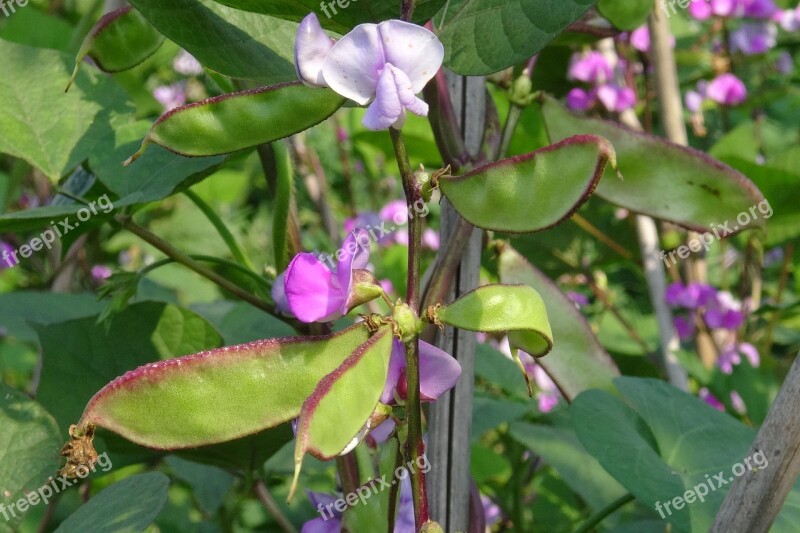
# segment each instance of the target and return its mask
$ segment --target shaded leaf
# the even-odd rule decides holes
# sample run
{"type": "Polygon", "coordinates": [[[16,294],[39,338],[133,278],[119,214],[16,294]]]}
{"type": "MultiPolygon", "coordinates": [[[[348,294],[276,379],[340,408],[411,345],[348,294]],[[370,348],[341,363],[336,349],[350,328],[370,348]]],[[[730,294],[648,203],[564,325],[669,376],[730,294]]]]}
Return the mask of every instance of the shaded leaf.
{"type": "MultiPolygon", "coordinates": [[[[598,0],[597,7],[599,12],[618,28],[625,30],[632,30],[645,23],[648,15],[653,5],[652,0],[598,0]]],[[[666,10],[667,3],[662,4],[666,10]]]]}

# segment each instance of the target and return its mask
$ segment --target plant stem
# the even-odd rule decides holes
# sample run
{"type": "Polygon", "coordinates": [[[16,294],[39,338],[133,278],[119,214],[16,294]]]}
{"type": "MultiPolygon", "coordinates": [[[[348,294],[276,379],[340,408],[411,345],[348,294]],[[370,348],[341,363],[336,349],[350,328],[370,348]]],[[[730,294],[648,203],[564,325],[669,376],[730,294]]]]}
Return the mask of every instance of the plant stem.
{"type": "Polygon", "coordinates": [[[254,485],[254,491],[264,507],[275,520],[284,533],[297,533],[296,529],[284,514],[276,501],[269,491],[267,486],[262,480],[258,480],[254,485]]]}
{"type": "Polygon", "coordinates": [[[410,21],[412,17],[415,6],[416,0],[402,0],[402,20],[406,21],[410,21]]]}
{"type": "Polygon", "coordinates": [[[115,218],[123,228],[136,235],[178,263],[183,265],[216,284],[223,289],[229,292],[255,307],[275,316],[281,320],[286,321],[286,319],[277,314],[273,305],[260,299],[193,259],[187,254],[175,248],[170,244],[145,228],[134,222],[129,216],[119,216],[115,218]]]}
{"type": "Polygon", "coordinates": [[[238,263],[254,272],[255,268],[251,261],[246,257],[230,231],[225,224],[209,204],[194,192],[190,190],[185,190],[184,194],[199,208],[212,224],[215,228],[228,247],[231,253],[238,263]]]}
{"type": "MultiPolygon", "coordinates": [[[[241,273],[259,284],[263,289],[270,290],[270,285],[265,279],[260,277],[254,272],[237,263],[224,259],[212,256],[197,254],[188,254],[193,260],[212,263],[235,270],[241,273]]],[[[166,258],[150,264],[140,270],[139,274],[143,276],[163,266],[178,262],[172,258],[166,258]]]]}
{"type": "Polygon", "coordinates": [[[588,533],[596,526],[606,518],[625,505],[635,500],[635,497],[631,494],[626,494],[599,511],[585,522],[575,533],[588,533]]]}
{"type": "MultiPolygon", "coordinates": [[[[425,453],[422,435],[419,366],[419,339],[417,335],[410,341],[405,343],[406,361],[407,397],[406,402],[409,433],[407,444],[409,459],[419,464],[418,460],[425,453]]],[[[414,217],[409,220],[408,274],[406,302],[415,312],[419,314],[420,296],[420,266],[422,223],[421,217],[414,217]]],[[[412,171],[402,133],[394,128],[389,128],[390,133],[403,183],[407,205],[413,205],[422,200],[420,186],[412,171]]],[[[414,469],[411,473],[412,489],[414,500],[415,516],[417,530],[430,519],[426,491],[425,474],[418,469],[414,469]]]]}

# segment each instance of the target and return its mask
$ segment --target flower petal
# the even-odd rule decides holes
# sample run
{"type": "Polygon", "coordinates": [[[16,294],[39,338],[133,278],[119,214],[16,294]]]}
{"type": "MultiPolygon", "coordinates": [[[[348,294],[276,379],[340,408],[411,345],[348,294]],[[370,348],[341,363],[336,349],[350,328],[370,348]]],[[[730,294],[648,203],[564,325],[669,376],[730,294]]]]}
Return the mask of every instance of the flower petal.
{"type": "Polygon", "coordinates": [[[385,68],[381,74],[377,84],[375,100],[371,103],[367,111],[362,120],[363,125],[369,129],[374,130],[380,130],[387,129],[398,121],[404,115],[404,108],[401,102],[394,74],[392,68],[385,68]]]}
{"type": "Polygon", "coordinates": [[[399,340],[395,339],[393,343],[386,383],[379,402],[389,405],[395,404],[394,391],[405,368],[405,359],[404,348],[402,344],[399,340]]]}
{"type": "Polygon", "coordinates": [[[444,49],[442,44],[434,33],[421,26],[398,20],[389,20],[377,25],[384,52],[385,62],[390,63],[405,73],[411,82],[411,89],[414,94],[420,93],[428,81],[433,78],[441,66],[444,56],[444,49]]]}
{"type": "Polygon", "coordinates": [[[449,354],[430,344],[420,341],[419,345],[420,355],[420,385],[421,399],[425,401],[432,401],[437,399],[440,395],[454,387],[461,374],[461,367],[457,360],[449,354]]]}
{"type": "Polygon", "coordinates": [[[329,321],[343,316],[339,310],[347,298],[338,287],[333,286],[333,275],[330,270],[311,253],[302,253],[294,257],[286,272],[285,290],[288,304],[291,311],[300,321],[307,323],[321,321],[329,321]]]}
{"type": "Polygon", "coordinates": [[[328,54],[336,42],[324,32],[315,14],[311,13],[303,19],[299,26],[294,51],[295,67],[299,78],[306,85],[318,87],[328,87],[322,74],[322,69],[328,54]]]}
{"type": "Polygon", "coordinates": [[[322,69],[323,76],[329,87],[339,94],[357,102],[362,105],[366,105],[375,95],[380,73],[385,64],[384,56],[377,25],[373,24],[362,24],[357,26],[335,44],[328,54],[322,69]]]}
{"type": "Polygon", "coordinates": [[[289,314],[291,311],[288,305],[285,289],[285,282],[286,272],[283,272],[275,278],[271,291],[271,295],[275,306],[275,309],[284,314],[289,314]]]}
{"type": "Polygon", "coordinates": [[[353,270],[364,269],[367,265],[369,261],[370,249],[370,239],[369,234],[365,229],[357,228],[349,233],[340,250],[344,253],[343,258],[338,260],[337,265],[336,277],[339,286],[345,297],[349,295],[351,288],[353,270]]]}
{"type": "Polygon", "coordinates": [[[341,530],[341,520],[338,518],[332,518],[326,519],[326,517],[319,517],[305,523],[302,528],[301,533],[339,533],[341,530]]]}
{"type": "Polygon", "coordinates": [[[385,68],[390,70],[393,76],[400,102],[404,107],[413,113],[422,116],[427,116],[429,107],[423,100],[417,98],[411,81],[406,73],[389,62],[385,68]]]}

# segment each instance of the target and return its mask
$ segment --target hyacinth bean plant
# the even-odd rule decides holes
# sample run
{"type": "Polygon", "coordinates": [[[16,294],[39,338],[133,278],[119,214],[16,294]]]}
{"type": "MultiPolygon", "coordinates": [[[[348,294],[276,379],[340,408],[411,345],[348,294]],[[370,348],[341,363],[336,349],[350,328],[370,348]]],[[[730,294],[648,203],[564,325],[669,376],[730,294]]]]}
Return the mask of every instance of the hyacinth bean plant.
{"type": "MultiPolygon", "coordinates": [[[[728,518],[719,512],[729,487],[711,487],[695,505],[698,484],[744,459],[798,347],[794,241],[800,229],[790,192],[797,182],[797,93],[791,84],[800,7],[780,0],[339,0],[335,1],[195,0],[66,1],[52,7],[33,0],[0,22],[0,98],[0,377],[0,531],[294,531],[313,532],[560,531],[706,531],[728,518]],[[458,427],[468,442],[448,442],[458,427]]],[[[791,490],[768,517],[774,532],[800,528],[800,490],[791,490]]]]}

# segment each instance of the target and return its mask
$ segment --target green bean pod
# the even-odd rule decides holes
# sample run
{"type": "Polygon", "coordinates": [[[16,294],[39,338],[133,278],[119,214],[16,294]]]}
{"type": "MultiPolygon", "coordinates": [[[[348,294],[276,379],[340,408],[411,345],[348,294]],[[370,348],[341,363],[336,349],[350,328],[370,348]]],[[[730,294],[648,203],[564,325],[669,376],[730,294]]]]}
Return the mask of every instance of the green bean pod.
{"type": "Polygon", "coordinates": [[[270,86],[214,97],[174,109],[160,117],[153,125],[139,151],[122,164],[127,166],[143,154],[149,144],[157,144],[180,155],[192,157],[216,155],[233,152],[270,142],[301,132],[321,122],[329,117],[344,104],[345,99],[331,90],[306,87],[299,81],[270,86]]]}
{"type": "Polygon", "coordinates": [[[81,63],[86,56],[90,57],[103,72],[120,72],[137,66],[157,51],[165,39],[142,15],[131,6],[127,6],[104,15],[92,29],[85,39],[76,57],[76,66],[64,92],[68,91],[77,76],[81,63]]]}
{"type": "Polygon", "coordinates": [[[481,228],[510,233],[524,233],[540,231],[556,225],[568,218],[584,203],[593,192],[609,163],[615,167],[615,152],[611,144],[599,136],[579,135],[530,153],[487,164],[459,177],[442,177],[438,180],[441,192],[467,221],[481,228]]]}
{"type": "Polygon", "coordinates": [[[91,433],[96,426],[108,429],[135,443],[151,448],[170,450],[195,447],[229,441],[273,427],[297,417],[304,403],[324,377],[335,370],[356,350],[369,339],[368,327],[361,323],[336,334],[318,337],[290,337],[266,340],[208,351],[188,356],[148,364],[127,373],[105,386],[90,400],[74,433],[78,436],[91,433]]]}

